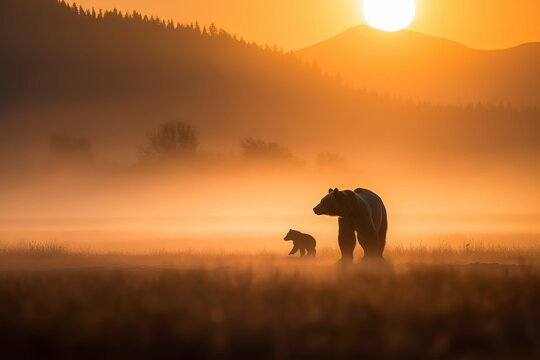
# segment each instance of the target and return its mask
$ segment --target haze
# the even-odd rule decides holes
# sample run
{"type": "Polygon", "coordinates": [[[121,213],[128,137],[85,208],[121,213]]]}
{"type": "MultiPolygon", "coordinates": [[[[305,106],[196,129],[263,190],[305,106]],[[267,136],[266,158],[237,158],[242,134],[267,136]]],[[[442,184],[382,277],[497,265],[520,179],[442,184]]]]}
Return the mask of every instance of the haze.
{"type": "Polygon", "coordinates": [[[5,12],[15,15],[5,18],[3,69],[10,69],[3,82],[0,165],[2,169],[0,215],[6,240],[31,237],[71,239],[70,231],[91,231],[95,240],[103,239],[103,232],[116,231],[143,238],[164,236],[178,239],[176,246],[196,247],[203,245],[190,239],[204,239],[214,245],[222,238],[234,239],[239,249],[279,249],[284,231],[294,226],[318,233],[322,245],[335,246],[335,219],[316,217],[311,210],[330,187],[345,189],[368,187],[380,194],[388,205],[391,221],[389,237],[396,246],[423,234],[465,234],[504,233],[537,234],[540,211],[539,121],[536,99],[537,55],[515,56],[511,50],[496,58],[511,68],[519,66],[523,75],[494,87],[495,78],[504,80],[503,73],[487,66],[460,73],[448,67],[443,81],[433,81],[432,70],[443,80],[440,63],[427,56],[418,65],[415,57],[431,54],[446,55],[456,46],[460,50],[445,60],[452,66],[460,56],[468,60],[468,49],[445,40],[409,32],[387,33],[351,29],[351,38],[337,36],[327,43],[338,44],[351,53],[325,50],[325,44],[313,47],[321,65],[313,66],[307,56],[239,41],[239,35],[263,41],[270,23],[259,17],[263,10],[283,22],[272,42],[278,42],[293,17],[307,22],[294,26],[287,46],[296,47],[309,42],[305,33],[321,42],[333,28],[348,26],[344,2],[320,19],[321,27],[309,22],[315,11],[324,12],[323,2],[269,5],[266,1],[244,20],[245,7],[260,2],[219,2],[213,7],[201,2],[107,2],[106,6],[133,6],[139,10],[185,21],[183,27],[149,20],[144,14],[126,18],[113,12],[100,15],[48,1],[29,0],[37,10],[32,12],[11,0],[5,12]],[[169,122],[187,125],[196,133],[197,147],[174,161],[146,160],[141,155],[149,145],[149,136],[169,122]],[[375,44],[364,58],[372,76],[412,64],[404,75],[416,74],[396,84],[426,85],[423,94],[406,93],[405,99],[393,82],[348,74],[346,66],[327,67],[323,59],[328,54],[350,60],[367,44],[375,44]],[[216,27],[196,27],[195,22],[214,21],[239,33],[229,34],[216,27]],[[482,72],[492,83],[475,88],[470,81],[482,72]],[[261,22],[261,33],[250,32],[249,22],[261,22]],[[395,50],[408,51],[406,56],[387,56],[395,50]],[[400,36],[399,47],[387,36],[400,36]]]}

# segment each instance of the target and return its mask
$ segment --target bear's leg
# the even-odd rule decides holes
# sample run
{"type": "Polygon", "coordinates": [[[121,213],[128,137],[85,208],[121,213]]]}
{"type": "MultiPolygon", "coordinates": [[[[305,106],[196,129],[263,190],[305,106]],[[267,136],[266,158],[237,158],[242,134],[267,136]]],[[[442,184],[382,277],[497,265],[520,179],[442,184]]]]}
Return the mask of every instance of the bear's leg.
{"type": "Polygon", "coordinates": [[[375,230],[373,226],[366,226],[358,231],[357,235],[358,241],[364,250],[364,258],[382,258],[382,254],[384,249],[384,242],[379,240],[377,231],[375,230]]]}
{"type": "Polygon", "coordinates": [[[383,216],[381,224],[378,231],[378,240],[380,244],[381,248],[382,246],[381,253],[384,251],[384,248],[386,244],[386,236],[388,227],[386,209],[383,208],[383,216]]]}
{"type": "Polygon", "coordinates": [[[305,254],[305,248],[300,248],[300,255],[303,257],[305,254]]]}
{"type": "Polygon", "coordinates": [[[352,223],[349,219],[339,218],[338,222],[339,224],[338,242],[342,255],[342,261],[352,261],[354,249],[356,244],[356,240],[354,232],[354,227],[352,223]]]}
{"type": "Polygon", "coordinates": [[[292,250],[290,251],[289,255],[293,255],[298,251],[298,247],[297,246],[293,246],[292,250]]]}

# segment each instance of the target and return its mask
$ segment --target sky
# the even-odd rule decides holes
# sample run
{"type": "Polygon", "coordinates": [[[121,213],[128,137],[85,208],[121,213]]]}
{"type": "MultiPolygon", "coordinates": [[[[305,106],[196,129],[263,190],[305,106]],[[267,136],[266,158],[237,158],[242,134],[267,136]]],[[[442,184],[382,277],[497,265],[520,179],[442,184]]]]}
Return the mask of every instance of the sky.
{"type": "MultiPolygon", "coordinates": [[[[82,6],[107,9],[136,10],[151,15],[186,23],[197,21],[201,24],[209,24],[213,22],[218,26],[245,39],[263,44],[276,45],[286,50],[294,50],[309,46],[333,36],[351,27],[366,23],[362,13],[363,0],[77,0],[82,6]]],[[[474,48],[489,49],[512,47],[527,42],[540,41],[540,0],[416,0],[417,14],[409,29],[430,35],[454,40],[474,48]]]]}

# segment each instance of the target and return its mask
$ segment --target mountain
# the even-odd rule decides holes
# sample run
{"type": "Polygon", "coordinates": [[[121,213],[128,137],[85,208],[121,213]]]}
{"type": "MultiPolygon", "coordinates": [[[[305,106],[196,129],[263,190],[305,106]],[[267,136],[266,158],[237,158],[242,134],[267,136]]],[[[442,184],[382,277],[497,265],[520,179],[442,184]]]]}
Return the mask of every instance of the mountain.
{"type": "Polygon", "coordinates": [[[528,43],[513,48],[500,50],[476,50],[455,42],[406,30],[391,32],[380,31],[367,26],[358,26],[345,31],[334,37],[310,47],[295,52],[303,58],[316,61],[322,68],[331,72],[340,73],[344,80],[364,89],[442,103],[468,103],[472,102],[509,103],[517,105],[540,106],[540,43],[528,43]]]}

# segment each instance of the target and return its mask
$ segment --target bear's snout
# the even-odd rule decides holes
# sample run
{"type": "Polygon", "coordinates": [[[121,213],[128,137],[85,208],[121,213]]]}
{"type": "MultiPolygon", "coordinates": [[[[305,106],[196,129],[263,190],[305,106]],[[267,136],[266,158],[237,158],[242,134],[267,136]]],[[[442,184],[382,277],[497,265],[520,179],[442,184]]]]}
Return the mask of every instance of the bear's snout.
{"type": "Polygon", "coordinates": [[[319,206],[317,206],[313,208],[313,210],[316,215],[320,215],[320,213],[319,206]]]}

